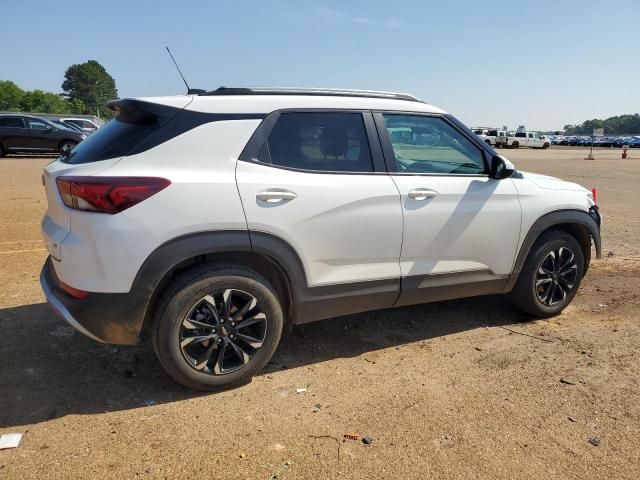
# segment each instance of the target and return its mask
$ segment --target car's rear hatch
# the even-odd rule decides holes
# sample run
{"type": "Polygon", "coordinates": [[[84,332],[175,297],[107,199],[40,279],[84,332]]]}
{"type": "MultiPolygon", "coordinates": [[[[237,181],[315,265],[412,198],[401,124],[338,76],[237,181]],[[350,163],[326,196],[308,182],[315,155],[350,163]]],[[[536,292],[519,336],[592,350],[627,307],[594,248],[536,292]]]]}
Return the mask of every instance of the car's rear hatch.
{"type": "Polygon", "coordinates": [[[43,181],[47,196],[48,208],[42,223],[43,235],[50,254],[57,260],[62,260],[61,246],[72,227],[72,212],[63,203],[56,184],[56,178],[63,175],[84,176],[93,176],[111,167],[149,138],[192,101],[192,97],[182,96],[157,99],[127,99],[110,102],[109,106],[116,112],[116,117],[104,125],[73,149],[68,155],[62,156],[44,168],[43,181]]]}

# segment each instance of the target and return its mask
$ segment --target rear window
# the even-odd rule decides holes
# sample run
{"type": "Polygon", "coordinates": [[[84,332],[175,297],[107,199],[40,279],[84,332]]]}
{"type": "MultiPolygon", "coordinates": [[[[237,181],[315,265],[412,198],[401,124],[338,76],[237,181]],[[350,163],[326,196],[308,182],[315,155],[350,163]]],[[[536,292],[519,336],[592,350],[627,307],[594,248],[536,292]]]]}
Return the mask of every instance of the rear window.
{"type": "Polygon", "coordinates": [[[151,116],[142,118],[138,118],[134,121],[125,121],[120,115],[98,129],[86,139],[73,148],[69,155],[60,159],[64,162],[71,164],[82,164],[120,157],[127,155],[131,150],[159,128],[157,120],[151,116]]]}
{"type": "Polygon", "coordinates": [[[526,138],[526,133],[523,132],[519,132],[515,134],[515,137],[522,138],[526,138]]]}

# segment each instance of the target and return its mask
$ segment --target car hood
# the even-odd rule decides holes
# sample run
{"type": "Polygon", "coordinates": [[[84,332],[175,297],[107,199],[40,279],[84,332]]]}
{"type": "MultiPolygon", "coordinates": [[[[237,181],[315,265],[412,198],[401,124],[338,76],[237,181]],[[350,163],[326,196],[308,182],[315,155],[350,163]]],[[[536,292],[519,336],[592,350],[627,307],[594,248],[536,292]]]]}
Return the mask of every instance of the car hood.
{"type": "Polygon", "coordinates": [[[566,181],[558,178],[519,170],[519,171],[525,179],[530,181],[541,188],[553,190],[560,190],[583,191],[588,192],[588,190],[580,185],[575,183],[566,181]]]}

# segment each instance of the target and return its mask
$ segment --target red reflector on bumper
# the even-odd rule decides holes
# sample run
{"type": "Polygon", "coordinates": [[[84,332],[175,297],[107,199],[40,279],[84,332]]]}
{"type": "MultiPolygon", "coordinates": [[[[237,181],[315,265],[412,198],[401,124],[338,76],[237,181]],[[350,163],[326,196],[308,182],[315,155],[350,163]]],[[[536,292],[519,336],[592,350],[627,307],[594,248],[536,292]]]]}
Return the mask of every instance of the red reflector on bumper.
{"type": "Polygon", "coordinates": [[[89,293],[89,292],[77,289],[74,288],[68,285],[61,281],[60,282],[60,287],[67,293],[72,296],[76,298],[85,298],[89,293]]]}

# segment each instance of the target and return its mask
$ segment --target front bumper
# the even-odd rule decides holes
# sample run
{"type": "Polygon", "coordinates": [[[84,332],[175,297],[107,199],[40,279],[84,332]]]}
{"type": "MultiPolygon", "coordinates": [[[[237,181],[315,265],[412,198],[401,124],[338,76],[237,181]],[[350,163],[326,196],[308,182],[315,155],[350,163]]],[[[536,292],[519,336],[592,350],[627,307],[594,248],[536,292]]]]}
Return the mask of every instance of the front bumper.
{"type": "Polygon", "coordinates": [[[591,232],[595,248],[596,248],[596,258],[602,258],[601,249],[601,237],[602,215],[600,212],[598,207],[594,205],[590,208],[588,213],[593,219],[597,226],[597,238],[595,232],[591,232]]]}
{"type": "Polygon", "coordinates": [[[90,338],[101,343],[122,344],[137,344],[146,309],[149,299],[134,293],[119,294],[99,293],[90,293],[87,297],[79,299],[71,296],[60,288],[60,282],[56,274],[52,259],[50,256],[43,266],[40,277],[41,286],[48,302],[54,312],[80,332],[90,338]]]}

